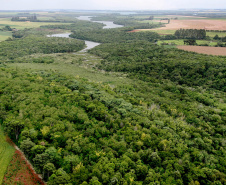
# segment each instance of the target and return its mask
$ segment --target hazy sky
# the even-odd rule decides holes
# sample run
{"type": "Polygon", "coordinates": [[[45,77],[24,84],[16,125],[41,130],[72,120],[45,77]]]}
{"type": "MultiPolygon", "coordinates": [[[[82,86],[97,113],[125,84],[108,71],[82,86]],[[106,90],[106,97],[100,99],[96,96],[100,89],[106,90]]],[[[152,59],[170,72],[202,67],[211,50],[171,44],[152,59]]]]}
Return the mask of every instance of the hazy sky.
{"type": "Polygon", "coordinates": [[[187,9],[193,8],[216,9],[226,9],[226,0],[0,0],[0,10],[25,10],[48,9],[82,9],[86,10],[95,9],[101,10],[105,9],[112,10],[141,10],[176,9],[186,8],[187,9]]]}

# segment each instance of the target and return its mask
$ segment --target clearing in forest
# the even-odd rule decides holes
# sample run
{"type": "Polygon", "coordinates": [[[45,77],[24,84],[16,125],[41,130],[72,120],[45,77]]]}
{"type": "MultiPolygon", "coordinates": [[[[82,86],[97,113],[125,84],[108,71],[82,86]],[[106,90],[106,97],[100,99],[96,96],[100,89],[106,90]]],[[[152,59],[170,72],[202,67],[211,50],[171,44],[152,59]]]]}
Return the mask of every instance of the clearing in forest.
{"type": "Polygon", "coordinates": [[[15,149],[6,141],[6,136],[4,135],[2,127],[0,125],[0,184],[2,184],[2,181],[4,177],[5,173],[10,162],[11,161],[14,154],[15,149]]]}
{"type": "Polygon", "coordinates": [[[200,46],[179,46],[176,48],[184,50],[189,51],[205,54],[212,55],[219,55],[226,56],[226,48],[224,47],[216,47],[200,46]]]}

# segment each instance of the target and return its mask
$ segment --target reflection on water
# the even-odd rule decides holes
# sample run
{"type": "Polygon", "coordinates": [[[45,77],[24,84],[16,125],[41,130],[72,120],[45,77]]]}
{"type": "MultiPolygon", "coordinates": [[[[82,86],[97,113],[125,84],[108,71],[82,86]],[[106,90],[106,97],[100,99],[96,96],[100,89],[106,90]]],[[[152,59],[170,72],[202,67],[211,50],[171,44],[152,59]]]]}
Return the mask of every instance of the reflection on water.
{"type": "Polygon", "coordinates": [[[92,16],[80,16],[75,18],[79,19],[77,20],[82,20],[91,21],[92,16]]]}
{"type": "MultiPolygon", "coordinates": [[[[102,23],[106,26],[103,27],[103,29],[118,28],[123,27],[123,25],[114,24],[112,21],[92,21],[93,22],[102,23]]],[[[92,16],[80,16],[75,18],[79,19],[77,20],[82,20],[91,21],[91,20],[92,16]]]]}
{"type": "Polygon", "coordinates": [[[101,44],[99,43],[85,40],[85,45],[86,43],[87,47],[81,51],[85,51],[84,52],[97,46],[101,44]]]}
{"type": "Polygon", "coordinates": [[[69,35],[72,33],[61,33],[63,34],[59,34],[47,35],[47,37],[58,37],[69,38],[69,35]]]}
{"type": "MultiPolygon", "coordinates": [[[[87,47],[84,49],[80,51],[82,52],[86,52],[86,51],[95,47],[101,44],[99,43],[85,40],[85,43],[87,47]]],[[[46,35],[49,37],[58,37],[69,38],[69,35],[72,33],[64,33],[60,34],[46,35]]]]}
{"type": "MultiPolygon", "coordinates": [[[[103,23],[105,26],[102,28],[104,29],[117,28],[122,27],[124,26],[115,24],[111,21],[92,21],[93,22],[103,23]]],[[[86,51],[95,47],[101,44],[99,43],[90,41],[86,41],[85,39],[85,43],[87,47],[86,48],[82,50],[82,52],[86,52],[86,51]]],[[[72,33],[64,33],[60,34],[46,35],[49,37],[60,37],[69,38],[69,35],[72,33]]],[[[77,19],[82,20],[91,21],[91,17],[92,19],[92,16],[81,16],[77,17],[77,19]]]]}

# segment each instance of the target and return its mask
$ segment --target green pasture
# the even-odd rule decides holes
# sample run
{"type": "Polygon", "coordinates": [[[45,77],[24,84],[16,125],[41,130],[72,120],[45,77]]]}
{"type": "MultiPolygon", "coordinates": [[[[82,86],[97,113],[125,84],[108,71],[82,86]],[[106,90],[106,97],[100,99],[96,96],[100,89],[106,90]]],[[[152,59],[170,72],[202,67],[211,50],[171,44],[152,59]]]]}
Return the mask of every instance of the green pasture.
{"type": "Polygon", "coordinates": [[[130,83],[130,80],[126,78],[125,77],[124,75],[120,73],[108,72],[103,71],[92,68],[97,64],[99,64],[102,59],[94,55],[88,53],[78,52],[74,54],[40,54],[33,55],[28,57],[32,57],[37,58],[35,57],[49,56],[54,57],[54,63],[49,64],[37,63],[9,63],[7,64],[8,66],[17,68],[35,70],[45,70],[54,71],[63,75],[69,75],[73,76],[77,78],[81,78],[90,79],[90,81],[99,83],[124,84],[130,83]]]}
{"type": "MultiPolygon", "coordinates": [[[[163,43],[167,43],[171,45],[184,45],[184,39],[180,39],[176,40],[164,40],[158,41],[158,45],[161,45],[163,43]]],[[[196,41],[198,45],[203,44],[208,44],[210,46],[214,46],[218,43],[216,42],[204,40],[198,40],[196,41]]]]}
{"type": "MultiPolygon", "coordinates": [[[[207,19],[206,17],[192,16],[175,15],[174,15],[152,15],[154,16],[154,20],[161,20],[163,18],[167,18],[171,19],[178,18],[178,20],[183,20],[198,19],[207,19]]],[[[149,15],[135,15],[134,17],[138,19],[147,19],[151,16],[149,15]]]]}
{"type": "Polygon", "coordinates": [[[206,32],[207,36],[211,37],[215,37],[213,36],[218,35],[220,37],[225,37],[226,36],[226,32],[206,32]]]}
{"type": "Polygon", "coordinates": [[[142,20],[144,21],[140,21],[138,22],[143,23],[156,24],[161,24],[159,22],[150,20],[142,20]]]}
{"type": "Polygon", "coordinates": [[[12,36],[12,33],[11,32],[1,31],[0,32],[0,42],[6,40],[7,38],[12,36]]]}
{"type": "Polygon", "coordinates": [[[2,181],[3,179],[8,166],[14,154],[15,149],[10,145],[6,142],[6,138],[3,132],[2,126],[0,126],[0,184],[2,184],[2,181]]]}
{"type": "Polygon", "coordinates": [[[55,22],[57,23],[41,22],[21,22],[11,21],[11,18],[0,18],[0,28],[5,26],[8,25],[12,28],[20,29],[29,28],[35,28],[45,25],[49,25],[64,24],[71,24],[69,23],[63,23],[55,22]]]}

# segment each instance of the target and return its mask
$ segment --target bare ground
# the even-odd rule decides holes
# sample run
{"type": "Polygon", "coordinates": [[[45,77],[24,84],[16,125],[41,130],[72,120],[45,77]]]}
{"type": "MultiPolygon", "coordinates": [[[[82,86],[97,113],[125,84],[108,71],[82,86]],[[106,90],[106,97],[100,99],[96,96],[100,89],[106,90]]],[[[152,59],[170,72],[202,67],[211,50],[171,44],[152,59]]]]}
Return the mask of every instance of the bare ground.
{"type": "Polygon", "coordinates": [[[176,48],[184,50],[189,51],[205,54],[212,55],[217,55],[226,56],[226,48],[224,47],[216,47],[200,46],[179,46],[176,48]]]}

